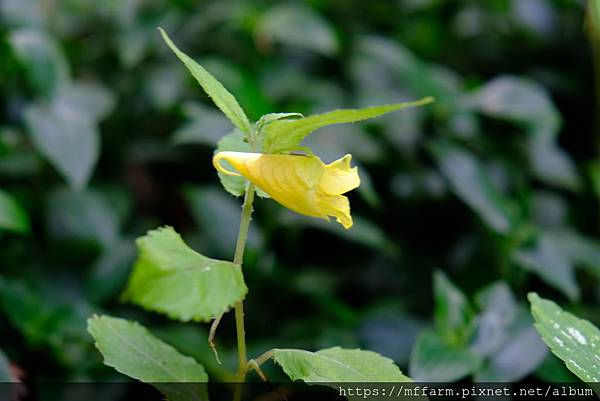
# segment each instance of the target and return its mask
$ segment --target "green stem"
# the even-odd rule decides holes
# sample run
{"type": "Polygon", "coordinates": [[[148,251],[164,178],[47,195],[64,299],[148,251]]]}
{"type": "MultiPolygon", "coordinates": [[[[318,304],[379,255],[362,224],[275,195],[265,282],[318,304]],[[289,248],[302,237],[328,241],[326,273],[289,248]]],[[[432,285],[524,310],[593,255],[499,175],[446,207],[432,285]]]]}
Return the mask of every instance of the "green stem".
{"type": "MultiPolygon", "coordinates": [[[[244,312],[243,301],[240,301],[235,304],[235,317],[237,338],[238,366],[237,378],[238,384],[235,389],[234,400],[237,401],[241,400],[242,390],[242,383],[244,382],[247,371],[247,356],[245,336],[244,317],[244,312]]],[[[249,183],[245,193],[244,203],[242,209],[240,226],[238,235],[233,263],[241,266],[243,262],[244,253],[251,217],[253,210],[253,205],[255,189],[253,184],[249,183]]]]}

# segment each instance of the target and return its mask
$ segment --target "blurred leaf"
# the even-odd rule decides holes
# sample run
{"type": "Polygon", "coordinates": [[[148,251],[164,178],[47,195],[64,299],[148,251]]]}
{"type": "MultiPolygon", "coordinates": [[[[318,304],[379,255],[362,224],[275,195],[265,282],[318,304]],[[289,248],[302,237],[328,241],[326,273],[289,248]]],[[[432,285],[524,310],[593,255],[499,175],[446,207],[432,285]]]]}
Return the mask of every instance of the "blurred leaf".
{"type": "Polygon", "coordinates": [[[549,285],[559,290],[568,297],[573,300],[578,299],[580,295],[580,291],[576,281],[575,270],[570,258],[558,247],[556,247],[552,238],[542,234],[536,243],[532,248],[520,249],[512,253],[513,260],[518,264],[537,275],[549,285]]]}
{"type": "Polygon", "coordinates": [[[600,371],[599,367],[600,355],[597,346],[600,342],[600,331],[591,323],[563,310],[553,302],[540,297],[535,293],[529,293],[528,298],[531,304],[531,312],[535,320],[535,326],[544,341],[556,356],[563,360],[568,368],[584,382],[600,382],[600,371]]]}
{"type": "Polygon", "coordinates": [[[10,194],[1,189],[0,190],[0,230],[6,230],[21,233],[25,233],[29,232],[30,228],[29,218],[26,211],[21,206],[10,194]]]}
{"type": "Polygon", "coordinates": [[[523,379],[537,369],[547,355],[547,350],[533,326],[530,318],[526,311],[522,309],[518,317],[508,330],[506,340],[503,345],[492,354],[483,367],[475,375],[474,380],[480,382],[517,382],[523,379]]]}
{"type": "Polygon", "coordinates": [[[103,356],[105,364],[114,368],[121,373],[144,382],[152,384],[165,394],[170,401],[208,400],[207,387],[201,384],[208,381],[208,377],[203,367],[192,358],[181,354],[174,348],[158,339],[140,324],[122,319],[105,316],[94,316],[88,320],[88,331],[93,336],[96,346],[103,356]],[[169,383],[182,383],[179,385],[169,385],[169,383]]]}
{"type": "Polygon", "coordinates": [[[334,347],[315,352],[293,349],[274,349],[274,361],[281,366],[288,377],[293,380],[302,380],[309,384],[321,382],[403,382],[410,381],[391,360],[371,351],[366,351],[358,349],[343,349],[339,347],[334,347]]]}
{"type": "Polygon", "coordinates": [[[600,41],[600,0],[588,0],[587,9],[591,25],[591,29],[592,33],[596,36],[596,40],[600,41]]]}
{"type": "Polygon", "coordinates": [[[3,0],[0,4],[0,16],[2,16],[2,22],[8,26],[15,27],[24,27],[22,26],[42,28],[46,24],[48,17],[48,13],[45,12],[43,3],[38,0],[3,0]]]}
{"type": "Polygon", "coordinates": [[[546,231],[545,236],[555,249],[567,256],[573,263],[581,266],[600,279],[600,243],[590,238],[569,229],[554,231],[546,231]]]}
{"type": "Polygon", "coordinates": [[[10,42],[15,53],[26,69],[30,81],[35,90],[49,98],[68,83],[70,72],[66,58],[59,46],[52,36],[47,33],[33,29],[23,28],[12,32],[10,36],[10,42]]]}
{"type": "Polygon", "coordinates": [[[338,42],[333,27],[318,14],[314,12],[311,8],[301,4],[284,3],[273,7],[263,14],[258,23],[257,29],[258,39],[262,41],[267,40],[273,40],[281,43],[286,46],[292,46],[323,54],[329,56],[334,55],[338,50],[338,42]]]}
{"type": "Polygon", "coordinates": [[[50,231],[58,238],[74,238],[84,240],[94,240],[102,247],[108,250],[119,237],[119,223],[115,214],[114,209],[103,194],[96,190],[89,189],[80,191],[76,191],[68,188],[61,188],[50,193],[48,201],[48,213],[47,224],[50,231]]]}
{"type": "Polygon", "coordinates": [[[284,210],[285,214],[282,219],[283,222],[306,227],[312,227],[329,232],[339,237],[368,247],[389,256],[398,256],[400,249],[394,242],[393,243],[381,228],[371,221],[354,213],[353,218],[353,226],[351,230],[344,229],[341,225],[333,224],[324,220],[311,218],[284,210]]]}
{"type": "Polygon", "coordinates": [[[76,86],[60,92],[52,103],[38,103],[28,106],[25,111],[25,120],[34,145],[38,150],[63,176],[72,188],[81,188],[86,185],[98,158],[99,152],[99,134],[95,119],[108,111],[110,107],[108,98],[98,92],[86,90],[81,91],[81,87],[76,86]]]}
{"type": "Polygon", "coordinates": [[[336,110],[322,114],[319,114],[293,120],[281,120],[273,122],[266,127],[263,148],[265,153],[280,153],[289,152],[297,149],[302,140],[316,129],[330,125],[337,124],[356,122],[377,117],[387,113],[409,107],[415,107],[429,104],[434,100],[430,96],[416,101],[364,108],[365,109],[356,109],[336,110]]]}
{"type": "Polygon", "coordinates": [[[70,110],[75,110],[79,113],[87,115],[90,120],[95,121],[100,121],[109,115],[115,107],[115,99],[112,92],[97,82],[89,81],[77,81],[62,89],[52,101],[60,104],[56,107],[63,112],[67,112],[70,110]]]}
{"type": "MultiPolygon", "coordinates": [[[[181,69],[179,64],[169,64],[165,65],[160,65],[155,68],[148,74],[146,88],[148,92],[147,96],[157,109],[165,109],[172,106],[179,101],[183,94],[187,76],[184,70],[181,69]]],[[[231,124],[219,113],[215,112],[215,114],[219,114],[223,119],[227,121],[227,129],[231,129],[231,124]]]]}
{"type": "Polygon", "coordinates": [[[575,190],[579,188],[581,183],[575,166],[567,153],[560,148],[557,144],[539,137],[534,137],[528,141],[528,146],[529,156],[533,170],[540,179],[550,184],[560,187],[575,190]]]}
{"type": "Polygon", "coordinates": [[[467,102],[471,105],[488,115],[513,121],[524,124],[526,128],[533,130],[538,129],[538,134],[554,137],[557,133],[560,125],[560,116],[545,89],[533,81],[509,75],[504,75],[493,79],[477,90],[467,102]]]}
{"type": "Polygon", "coordinates": [[[180,51],[170,39],[164,30],[159,28],[161,34],[164,40],[171,49],[184,64],[201,86],[206,93],[223,113],[228,117],[233,124],[243,132],[247,134],[251,131],[250,122],[232,94],[225,89],[221,83],[216,80],[212,74],[208,73],[205,69],[184,53],[180,51]]]}
{"type": "Polygon", "coordinates": [[[507,341],[511,341],[511,336],[510,329],[516,319],[518,311],[518,306],[508,285],[504,282],[497,282],[481,290],[476,297],[478,306],[482,309],[482,313],[476,318],[476,334],[470,348],[479,355],[486,356],[491,356],[498,352],[507,341]]]}
{"type": "Polygon", "coordinates": [[[117,240],[111,243],[109,247],[105,248],[93,264],[86,278],[85,285],[87,296],[94,302],[101,303],[117,296],[122,290],[126,283],[131,270],[130,267],[135,258],[135,248],[131,239],[127,238],[117,240]]]}
{"type": "Polygon", "coordinates": [[[544,88],[532,81],[512,76],[500,76],[490,81],[465,101],[468,106],[473,107],[490,116],[512,121],[524,127],[528,132],[527,140],[529,157],[534,173],[541,179],[551,184],[571,189],[577,188],[580,184],[574,165],[566,153],[559,148],[556,140],[561,123],[559,113],[544,88]]]}
{"type": "MultiPolygon", "coordinates": [[[[0,349],[0,382],[5,383],[14,381],[14,379],[11,372],[10,363],[8,359],[4,353],[0,349]]],[[[3,384],[4,387],[7,384],[3,384]]]]}
{"type": "Polygon", "coordinates": [[[0,297],[3,311],[13,324],[21,331],[29,346],[35,350],[49,349],[54,357],[60,362],[74,371],[85,370],[89,362],[89,348],[91,341],[85,330],[85,318],[91,314],[91,307],[79,293],[74,293],[72,281],[54,273],[53,277],[37,276],[35,281],[0,279],[0,297]]]}
{"type": "MultiPolygon", "coordinates": [[[[222,139],[227,141],[224,137],[226,134],[231,133],[231,124],[228,119],[218,112],[200,104],[189,104],[184,107],[184,111],[189,120],[173,134],[173,142],[176,144],[201,144],[213,147],[222,139]]],[[[233,132],[241,132],[237,130],[233,132]]],[[[239,135],[243,138],[243,134],[239,135]]],[[[245,144],[249,148],[249,145],[245,144]]]]}
{"type": "Polygon", "coordinates": [[[407,366],[409,362],[411,353],[414,348],[414,344],[418,336],[423,329],[425,323],[403,311],[394,305],[386,306],[385,305],[367,313],[369,314],[361,319],[359,340],[365,347],[383,355],[387,355],[401,366],[407,366]]]}
{"type": "Polygon", "coordinates": [[[506,199],[493,187],[491,178],[486,173],[485,166],[471,154],[450,143],[438,141],[430,147],[442,173],[449,182],[454,193],[477,213],[480,218],[493,230],[503,234],[508,234],[511,229],[511,218],[506,199]]]}
{"type": "Polygon", "coordinates": [[[409,370],[412,378],[417,381],[432,382],[450,382],[459,380],[471,374],[478,369],[482,362],[481,358],[467,348],[449,344],[432,331],[425,330],[418,338],[412,352],[409,370]]]}
{"type": "Polygon", "coordinates": [[[434,274],[434,286],[435,308],[434,317],[437,330],[441,337],[450,344],[460,345],[464,343],[471,332],[474,314],[472,309],[463,293],[451,283],[442,271],[436,271],[434,274]]]}
{"type": "Polygon", "coordinates": [[[186,321],[207,321],[228,310],[238,301],[242,300],[247,292],[240,266],[224,261],[207,258],[188,247],[179,234],[169,227],[164,227],[149,232],[146,236],[137,239],[139,255],[127,289],[123,297],[147,309],[167,314],[171,318],[186,321]]]}
{"type": "MultiPolygon", "coordinates": [[[[224,257],[229,257],[233,255],[237,239],[241,209],[240,202],[218,188],[210,187],[195,187],[186,189],[185,194],[192,213],[202,232],[202,249],[210,250],[224,257]],[[215,225],[215,221],[219,221],[221,224],[215,225]]],[[[256,249],[262,242],[261,232],[258,226],[254,223],[250,225],[247,241],[247,249],[256,249]]]]}

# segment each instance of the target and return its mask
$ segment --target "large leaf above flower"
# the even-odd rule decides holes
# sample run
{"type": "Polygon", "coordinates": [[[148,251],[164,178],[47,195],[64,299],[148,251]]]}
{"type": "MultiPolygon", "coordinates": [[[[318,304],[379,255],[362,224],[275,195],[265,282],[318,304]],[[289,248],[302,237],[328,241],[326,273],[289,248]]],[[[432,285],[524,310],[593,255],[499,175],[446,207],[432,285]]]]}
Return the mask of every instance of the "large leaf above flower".
{"type": "Polygon", "coordinates": [[[235,98],[216,78],[200,65],[187,55],[177,48],[163,29],[158,28],[164,40],[175,54],[184,64],[206,93],[213,101],[218,108],[228,117],[235,126],[245,133],[250,133],[250,123],[246,115],[235,98]]]}
{"type": "Polygon", "coordinates": [[[428,104],[433,101],[433,97],[427,97],[416,101],[399,103],[365,108],[361,109],[350,109],[336,110],[324,113],[291,120],[279,120],[271,122],[265,129],[263,147],[264,153],[284,153],[297,150],[302,140],[316,129],[330,125],[356,122],[374,118],[393,111],[399,110],[403,108],[420,106],[428,104]]]}

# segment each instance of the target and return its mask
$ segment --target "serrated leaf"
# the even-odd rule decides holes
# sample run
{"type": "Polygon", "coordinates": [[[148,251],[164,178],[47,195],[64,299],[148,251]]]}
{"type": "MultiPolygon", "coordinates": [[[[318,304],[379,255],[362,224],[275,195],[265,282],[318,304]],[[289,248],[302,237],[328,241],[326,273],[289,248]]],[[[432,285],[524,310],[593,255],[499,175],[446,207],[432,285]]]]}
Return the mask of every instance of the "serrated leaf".
{"type": "Polygon", "coordinates": [[[327,382],[331,383],[348,382],[404,382],[412,380],[404,375],[391,359],[382,356],[374,352],[357,349],[343,349],[339,347],[334,347],[314,352],[296,349],[274,349],[274,360],[292,380],[300,380],[311,383],[327,382]]]}
{"type": "Polygon", "coordinates": [[[303,118],[304,116],[300,113],[291,112],[293,113],[271,113],[263,115],[257,122],[257,129],[259,132],[271,123],[275,121],[281,120],[285,120],[297,118],[303,118]]]}
{"type": "MultiPolygon", "coordinates": [[[[249,143],[244,140],[244,135],[239,129],[234,129],[234,130],[220,139],[215,150],[215,154],[222,151],[252,152],[252,149],[249,143]]],[[[237,176],[225,175],[218,171],[219,180],[227,192],[237,197],[241,196],[244,194],[248,181],[242,176],[237,176]]],[[[256,193],[263,198],[269,198],[270,196],[258,188],[256,188],[256,193]]],[[[236,170],[226,161],[221,162],[231,171],[236,170]]]]}
{"type": "Polygon", "coordinates": [[[437,271],[434,275],[435,315],[434,317],[437,330],[448,343],[462,345],[471,333],[474,313],[465,296],[441,271],[437,271]]]}
{"type": "Polygon", "coordinates": [[[8,193],[0,189],[0,230],[6,230],[21,233],[25,233],[29,231],[30,227],[28,215],[18,202],[8,193]]]}
{"type": "Polygon", "coordinates": [[[568,369],[585,382],[600,382],[600,330],[589,322],[563,310],[552,301],[541,298],[535,293],[531,293],[527,296],[531,304],[531,312],[536,322],[535,326],[543,340],[553,353],[565,362],[568,369]]]}
{"type": "Polygon", "coordinates": [[[175,54],[184,64],[206,93],[213,101],[218,108],[226,115],[235,126],[245,133],[249,133],[251,129],[250,123],[246,115],[233,95],[211,74],[187,55],[177,48],[163,29],[158,28],[164,40],[175,54]]]}
{"type": "Polygon", "coordinates": [[[413,378],[418,381],[443,382],[449,382],[458,380],[473,373],[478,369],[482,362],[482,358],[467,348],[450,344],[446,342],[436,334],[430,331],[425,331],[420,335],[415,344],[411,355],[410,366],[410,373],[413,378]]]}
{"type": "Polygon", "coordinates": [[[264,153],[282,153],[295,150],[303,139],[308,135],[317,129],[325,126],[337,124],[356,122],[374,118],[393,111],[399,110],[403,108],[420,106],[428,104],[434,100],[430,96],[416,101],[392,104],[361,109],[350,109],[336,110],[329,112],[310,116],[294,120],[284,120],[274,121],[266,127],[263,147],[264,153]]]}
{"type": "Polygon", "coordinates": [[[146,383],[152,384],[167,396],[170,401],[193,401],[208,400],[207,389],[202,383],[208,382],[208,377],[202,365],[198,364],[193,358],[180,354],[176,349],[160,340],[138,323],[108,316],[94,316],[88,320],[88,331],[93,337],[97,348],[103,356],[105,364],[114,368],[121,373],[146,383]]]}
{"type": "Polygon", "coordinates": [[[243,299],[247,292],[240,266],[230,262],[212,259],[204,256],[188,247],[178,233],[172,227],[164,227],[152,231],[137,240],[139,255],[127,288],[124,297],[147,309],[166,314],[172,318],[184,321],[207,321],[225,312],[237,302],[243,299]]]}

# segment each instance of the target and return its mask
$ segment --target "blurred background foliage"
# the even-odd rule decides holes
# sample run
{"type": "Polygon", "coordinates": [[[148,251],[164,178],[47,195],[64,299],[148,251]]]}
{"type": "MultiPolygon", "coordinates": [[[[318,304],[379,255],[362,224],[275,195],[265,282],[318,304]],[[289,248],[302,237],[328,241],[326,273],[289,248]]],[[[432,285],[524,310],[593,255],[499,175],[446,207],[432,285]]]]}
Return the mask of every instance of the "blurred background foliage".
{"type": "Polygon", "coordinates": [[[350,230],[291,213],[268,199],[257,202],[244,271],[250,291],[245,308],[251,356],[275,346],[312,349],[335,345],[375,350],[394,359],[415,380],[570,380],[570,373],[546,351],[526,309],[525,293],[534,290],[600,324],[600,242],[598,137],[595,133],[593,50],[586,31],[585,2],[577,0],[399,0],[392,1],[142,0],[1,0],[0,5],[0,331],[0,375],[27,380],[96,380],[119,377],[103,365],[85,328],[85,318],[99,312],[141,320],[164,339],[205,364],[214,378],[226,377],[225,369],[234,365],[235,335],[229,315],[218,330],[218,345],[226,365],[218,367],[205,343],[207,326],[175,323],[118,301],[135,257],[134,238],[159,225],[173,225],[198,250],[214,258],[232,259],[241,202],[221,189],[210,159],[218,139],[232,128],[160,39],[156,27],[163,26],[185,52],[193,56],[232,91],[253,120],[268,112],[315,113],[335,108],[384,104],[434,95],[438,101],[432,106],[400,111],[368,123],[328,127],[309,137],[306,144],[327,162],[351,152],[360,168],[363,184],[351,197],[355,226],[350,230]]]}

